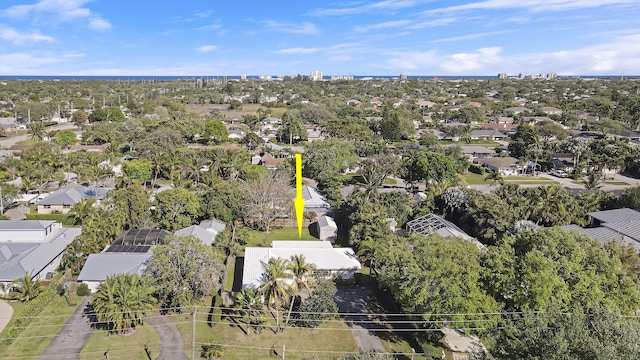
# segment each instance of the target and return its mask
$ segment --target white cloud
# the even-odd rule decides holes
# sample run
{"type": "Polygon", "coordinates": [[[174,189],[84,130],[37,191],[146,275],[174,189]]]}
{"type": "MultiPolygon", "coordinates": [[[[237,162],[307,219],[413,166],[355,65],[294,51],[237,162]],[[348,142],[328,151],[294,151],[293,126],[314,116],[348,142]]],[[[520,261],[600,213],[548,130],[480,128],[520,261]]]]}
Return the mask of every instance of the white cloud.
{"type": "Polygon", "coordinates": [[[322,48],[309,48],[297,47],[295,48],[287,48],[276,51],[277,54],[308,54],[317,53],[323,50],[322,48]]]}
{"type": "Polygon", "coordinates": [[[431,10],[425,11],[424,14],[445,12],[451,12],[468,10],[517,9],[527,9],[533,12],[570,10],[599,7],[613,5],[620,5],[637,4],[637,0],[516,0],[487,0],[452,6],[431,10]]]}
{"type": "Polygon", "coordinates": [[[38,55],[26,53],[11,53],[9,54],[0,54],[0,73],[5,74],[40,75],[60,75],[59,66],[72,63],[79,58],[85,55],[77,53],[38,54],[38,55]],[[56,65],[56,69],[47,69],[51,65],[56,65]]]}
{"type": "Polygon", "coordinates": [[[404,9],[428,2],[423,0],[387,0],[359,6],[341,8],[319,9],[313,10],[310,14],[314,16],[334,16],[360,14],[374,12],[383,12],[404,9]]]}
{"type": "Polygon", "coordinates": [[[12,28],[0,26],[0,39],[13,43],[15,45],[19,45],[31,42],[50,42],[54,41],[54,38],[49,36],[43,35],[36,31],[29,33],[22,33],[12,28]]]}
{"type": "Polygon", "coordinates": [[[300,23],[286,23],[269,20],[266,20],[261,22],[268,30],[281,32],[285,33],[304,34],[316,34],[320,33],[320,32],[316,25],[312,23],[308,22],[300,23]]]}
{"type": "Polygon", "coordinates": [[[18,5],[12,6],[2,11],[5,16],[15,18],[36,18],[41,16],[48,21],[72,21],[80,19],[86,19],[88,27],[94,30],[104,30],[110,28],[111,24],[106,20],[102,18],[99,14],[94,13],[89,9],[83,6],[92,0],[38,0],[35,4],[29,5],[18,5]]]}
{"type": "Polygon", "coordinates": [[[389,70],[398,71],[412,71],[417,74],[434,75],[442,74],[463,75],[487,75],[505,72],[511,74],[522,72],[530,74],[548,73],[552,72],[562,75],[611,75],[625,73],[640,73],[640,64],[637,59],[640,58],[640,48],[636,44],[640,43],[640,32],[632,35],[618,37],[608,42],[595,45],[561,51],[504,55],[502,48],[498,47],[481,48],[470,52],[446,53],[435,49],[421,52],[394,52],[384,67],[389,70]]]}
{"type": "Polygon", "coordinates": [[[465,35],[453,37],[443,38],[434,40],[431,42],[438,43],[452,42],[470,40],[487,37],[491,36],[506,33],[510,31],[498,31],[486,32],[476,33],[465,35]]]}
{"type": "Polygon", "coordinates": [[[220,24],[211,24],[209,25],[202,26],[198,28],[197,29],[197,30],[202,31],[207,31],[218,30],[222,28],[222,25],[220,24]]]}
{"type": "Polygon", "coordinates": [[[95,17],[90,19],[88,25],[90,29],[95,30],[106,30],[112,27],[111,23],[99,17],[95,17]]]}
{"type": "Polygon", "coordinates": [[[210,16],[213,12],[210,10],[205,10],[207,11],[202,11],[196,12],[195,16],[199,18],[206,18],[210,16]]]}
{"type": "Polygon", "coordinates": [[[354,31],[361,32],[367,32],[371,30],[386,29],[405,26],[411,23],[411,21],[409,20],[400,20],[396,21],[392,21],[384,22],[376,24],[361,26],[357,26],[354,31]]]}
{"type": "Polygon", "coordinates": [[[411,29],[420,29],[428,27],[434,27],[447,25],[455,22],[459,20],[460,19],[453,17],[449,17],[451,18],[440,18],[433,20],[417,23],[411,26],[408,27],[411,29]]]}
{"type": "Polygon", "coordinates": [[[207,53],[215,50],[218,48],[214,45],[203,45],[201,46],[196,48],[195,50],[198,52],[203,53],[207,53]]]}

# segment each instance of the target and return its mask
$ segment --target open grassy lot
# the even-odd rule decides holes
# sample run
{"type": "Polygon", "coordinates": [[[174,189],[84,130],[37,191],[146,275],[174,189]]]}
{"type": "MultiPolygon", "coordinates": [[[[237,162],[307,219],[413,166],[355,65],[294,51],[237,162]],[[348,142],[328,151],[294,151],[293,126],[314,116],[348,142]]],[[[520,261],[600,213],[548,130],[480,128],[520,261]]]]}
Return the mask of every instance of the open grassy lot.
{"type": "Polygon", "coordinates": [[[110,334],[106,331],[102,330],[96,330],[80,354],[80,359],[100,359],[104,358],[104,352],[109,349],[109,359],[130,360],[148,360],[144,347],[146,345],[150,352],[151,358],[155,358],[159,355],[161,347],[160,339],[154,328],[149,325],[144,325],[137,328],[135,334],[128,336],[123,336],[115,334],[110,334]]]}
{"type": "MultiPolygon", "coordinates": [[[[270,358],[270,349],[275,349],[280,355],[284,344],[286,348],[286,359],[301,359],[308,358],[313,355],[315,351],[334,351],[333,358],[347,352],[354,352],[358,350],[351,335],[349,327],[342,321],[323,323],[319,329],[293,328],[288,328],[283,332],[276,333],[267,327],[261,334],[246,335],[236,324],[230,324],[230,318],[213,315],[209,322],[209,316],[204,310],[201,315],[197,315],[196,332],[196,355],[199,354],[202,345],[213,343],[222,345],[224,350],[224,359],[270,358]]],[[[191,357],[192,325],[192,315],[188,313],[174,318],[184,338],[186,356],[191,357]]],[[[268,325],[275,325],[272,316],[268,315],[269,321],[268,325]]],[[[330,358],[328,353],[319,358],[330,358]]]]}
{"type": "Polygon", "coordinates": [[[297,227],[279,227],[277,228],[271,228],[269,234],[263,232],[252,230],[250,231],[251,237],[251,241],[245,246],[251,247],[262,246],[267,247],[271,246],[271,242],[274,240],[319,240],[310,234],[308,227],[303,227],[302,232],[302,238],[299,238],[297,227]]]}
{"type": "MultiPolygon", "coordinates": [[[[558,184],[559,182],[555,180],[549,178],[543,177],[521,176],[507,176],[503,178],[505,183],[528,184],[534,184],[547,185],[558,184]]],[[[488,185],[492,182],[490,180],[484,181],[486,175],[481,175],[473,173],[469,173],[464,176],[464,178],[468,185],[488,185]]]]}
{"type": "MultiPolygon", "coordinates": [[[[63,297],[56,296],[53,300],[30,324],[11,345],[7,346],[4,341],[0,341],[0,354],[2,359],[34,359],[44,351],[52,339],[75,310],[82,299],[74,294],[70,297],[70,302],[76,306],[69,306],[63,297]]],[[[14,317],[25,305],[20,302],[12,302],[11,304],[14,309],[14,317]]],[[[1,338],[7,336],[7,331],[12,325],[15,319],[12,320],[0,335],[1,338]]]]}

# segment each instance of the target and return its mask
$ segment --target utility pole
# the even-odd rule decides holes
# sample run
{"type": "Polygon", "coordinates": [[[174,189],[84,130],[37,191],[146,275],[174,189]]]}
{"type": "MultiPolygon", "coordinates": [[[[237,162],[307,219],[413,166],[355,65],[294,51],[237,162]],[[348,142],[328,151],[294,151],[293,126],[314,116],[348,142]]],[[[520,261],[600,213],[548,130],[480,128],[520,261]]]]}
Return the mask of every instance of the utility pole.
{"type": "Polygon", "coordinates": [[[196,319],[197,307],[194,307],[194,309],[192,317],[192,342],[191,346],[192,348],[192,352],[191,359],[193,360],[197,359],[195,357],[195,348],[196,328],[196,319]]]}

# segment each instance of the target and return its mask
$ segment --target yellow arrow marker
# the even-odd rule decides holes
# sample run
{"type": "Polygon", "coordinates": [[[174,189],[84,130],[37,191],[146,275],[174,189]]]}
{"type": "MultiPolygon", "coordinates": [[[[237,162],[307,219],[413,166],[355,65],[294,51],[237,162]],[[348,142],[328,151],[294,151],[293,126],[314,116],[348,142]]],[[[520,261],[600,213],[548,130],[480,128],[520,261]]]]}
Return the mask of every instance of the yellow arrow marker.
{"type": "Polygon", "coordinates": [[[298,227],[299,238],[303,237],[302,236],[302,231],[304,216],[304,199],[302,195],[302,171],[301,154],[296,154],[296,197],[294,200],[295,209],[298,227]]]}

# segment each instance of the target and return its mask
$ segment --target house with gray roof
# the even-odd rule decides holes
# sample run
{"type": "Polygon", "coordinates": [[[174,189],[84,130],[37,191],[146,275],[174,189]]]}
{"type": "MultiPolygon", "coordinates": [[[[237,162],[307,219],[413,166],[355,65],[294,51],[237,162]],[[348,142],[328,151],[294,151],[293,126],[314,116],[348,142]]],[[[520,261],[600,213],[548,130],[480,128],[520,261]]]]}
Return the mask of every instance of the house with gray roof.
{"type": "Polygon", "coordinates": [[[475,129],[477,130],[472,130],[470,134],[470,139],[473,140],[483,139],[496,140],[502,140],[506,138],[508,138],[508,136],[501,132],[496,130],[488,129],[475,129]]]}
{"type": "Polygon", "coordinates": [[[153,248],[158,245],[165,243],[166,237],[172,235],[168,231],[156,229],[129,229],[121,234],[114,242],[109,245],[99,254],[90,254],[81,271],[78,276],[77,281],[88,285],[88,287],[92,292],[96,291],[100,283],[104,281],[108,276],[119,274],[136,274],[141,275],[146,268],[146,264],[153,257],[153,248]]]}
{"type": "Polygon", "coordinates": [[[638,251],[640,251],[640,212],[627,208],[609,210],[587,213],[591,220],[590,228],[583,228],[577,225],[570,225],[560,227],[565,230],[578,232],[589,236],[594,239],[601,241],[604,244],[611,242],[618,242],[632,246],[638,251]]]}
{"type": "Polygon", "coordinates": [[[457,226],[449,221],[441,217],[434,214],[430,214],[407,222],[406,227],[408,232],[419,234],[427,236],[433,234],[437,234],[443,237],[456,237],[474,244],[480,249],[484,249],[484,245],[474,238],[467,234],[457,226]]]}
{"type": "Polygon", "coordinates": [[[325,215],[318,217],[317,223],[317,227],[318,235],[319,239],[331,242],[333,244],[337,239],[337,234],[338,228],[333,218],[325,215]]]}
{"type": "Polygon", "coordinates": [[[65,214],[70,212],[72,206],[85,199],[90,198],[96,198],[96,205],[103,199],[110,188],[79,186],[72,186],[74,187],[63,188],[55,191],[45,198],[37,202],[37,212],[40,214],[60,213],[65,214]]]}
{"type": "Polygon", "coordinates": [[[215,241],[217,235],[225,231],[226,227],[226,223],[216,219],[212,219],[203,221],[198,225],[194,225],[178,230],[174,234],[177,236],[194,236],[201,240],[205,245],[212,245],[215,241]]]}
{"type": "Polygon", "coordinates": [[[304,205],[305,209],[305,212],[314,212],[318,215],[324,215],[330,211],[330,204],[326,200],[326,198],[319,193],[317,189],[314,188],[307,185],[302,185],[302,195],[305,201],[304,205]]]}
{"type": "Polygon", "coordinates": [[[59,264],[64,250],[81,232],[81,228],[65,228],[59,223],[52,221],[26,220],[20,221],[0,220],[0,283],[9,284],[18,279],[24,277],[25,273],[29,273],[33,279],[51,279],[59,264]]]}

